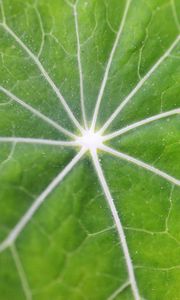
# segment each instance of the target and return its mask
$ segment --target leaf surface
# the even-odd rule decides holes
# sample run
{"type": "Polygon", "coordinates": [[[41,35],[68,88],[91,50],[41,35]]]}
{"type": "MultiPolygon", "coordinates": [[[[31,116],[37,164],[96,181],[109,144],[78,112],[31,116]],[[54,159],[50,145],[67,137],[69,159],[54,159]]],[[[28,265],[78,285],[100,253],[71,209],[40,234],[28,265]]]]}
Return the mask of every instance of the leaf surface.
{"type": "Polygon", "coordinates": [[[179,210],[180,146],[179,53],[179,2],[175,0],[78,0],[29,1],[15,0],[0,0],[0,296],[4,300],[25,300],[132,300],[178,300],[180,294],[179,281],[180,235],[179,210]]]}

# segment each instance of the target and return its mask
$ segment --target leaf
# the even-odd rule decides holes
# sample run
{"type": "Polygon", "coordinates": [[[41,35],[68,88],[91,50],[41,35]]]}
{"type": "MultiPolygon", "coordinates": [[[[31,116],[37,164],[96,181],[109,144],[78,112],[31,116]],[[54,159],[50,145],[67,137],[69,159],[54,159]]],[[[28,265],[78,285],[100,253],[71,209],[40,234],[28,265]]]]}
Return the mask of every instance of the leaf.
{"type": "Polygon", "coordinates": [[[180,242],[179,219],[180,152],[179,135],[180,130],[179,115],[180,111],[179,92],[179,3],[175,0],[106,0],[102,1],[44,0],[0,0],[0,7],[0,267],[0,294],[2,300],[50,300],[95,300],[152,300],[156,299],[171,300],[179,299],[180,292],[179,249],[180,242]]]}

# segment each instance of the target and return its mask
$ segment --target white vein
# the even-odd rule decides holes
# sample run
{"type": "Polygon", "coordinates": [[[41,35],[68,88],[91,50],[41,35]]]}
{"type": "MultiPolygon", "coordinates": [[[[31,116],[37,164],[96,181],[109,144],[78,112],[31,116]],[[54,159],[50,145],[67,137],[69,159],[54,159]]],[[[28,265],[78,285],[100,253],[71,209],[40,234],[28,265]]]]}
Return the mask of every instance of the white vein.
{"type": "MultiPolygon", "coordinates": [[[[38,59],[41,55],[44,47],[45,39],[45,34],[42,20],[41,16],[37,7],[36,5],[35,8],[34,8],[39,22],[41,33],[41,40],[40,47],[38,53],[38,59]]],[[[36,4],[37,6],[37,2],[36,0],[36,4]]]]}
{"type": "Polygon", "coordinates": [[[80,151],[70,162],[53,180],[47,187],[37,198],[31,206],[12,230],[7,237],[0,245],[0,252],[4,251],[5,249],[13,244],[21,232],[42,204],[49,195],[60,183],[64,178],[72,169],[77,163],[79,161],[86,151],[83,147],[80,151]]]}
{"type": "Polygon", "coordinates": [[[117,35],[117,30],[114,29],[110,22],[108,14],[108,6],[107,1],[105,1],[106,13],[106,22],[110,30],[117,35]]]}
{"type": "Polygon", "coordinates": [[[92,30],[90,36],[89,34],[89,38],[88,36],[84,41],[81,41],[81,48],[85,46],[85,44],[86,46],[88,42],[94,37],[95,37],[97,28],[98,26],[97,15],[95,10],[94,16],[95,24],[93,29],[92,30]]]}
{"type": "Polygon", "coordinates": [[[126,282],[117,289],[112,295],[107,298],[107,300],[112,300],[116,299],[116,297],[126,289],[130,284],[130,282],[128,281],[126,282]]]}
{"type": "Polygon", "coordinates": [[[86,229],[86,232],[88,236],[88,237],[92,237],[100,235],[109,231],[111,231],[116,228],[115,227],[113,224],[112,226],[110,226],[97,232],[91,233],[89,233],[86,229]]]}
{"type": "Polygon", "coordinates": [[[146,229],[140,228],[128,227],[124,227],[125,230],[135,231],[136,232],[143,233],[154,236],[155,235],[167,235],[168,237],[179,245],[180,245],[180,241],[175,238],[175,237],[168,232],[168,228],[163,231],[151,231],[146,229]]]}
{"type": "MultiPolygon", "coordinates": [[[[68,0],[65,0],[66,4],[72,8],[73,8],[73,4],[68,0]]],[[[76,0],[75,3],[78,1],[79,0],[76,0]]]]}
{"type": "Polygon", "coordinates": [[[142,77],[141,76],[141,71],[140,73],[142,58],[143,50],[144,50],[146,42],[147,42],[149,35],[149,27],[153,18],[153,12],[151,15],[150,22],[149,20],[148,24],[145,29],[145,37],[143,41],[142,40],[142,45],[139,51],[139,57],[138,61],[137,74],[140,81],[142,77]]]}
{"type": "Polygon", "coordinates": [[[0,137],[0,143],[17,143],[32,144],[49,145],[55,146],[72,147],[79,145],[76,141],[67,141],[53,140],[45,139],[35,138],[17,137],[0,137]]]}
{"type": "Polygon", "coordinates": [[[11,92],[4,88],[5,87],[0,86],[0,90],[13,100],[22,106],[35,115],[41,119],[55,128],[59,131],[69,136],[74,139],[75,137],[76,139],[76,135],[75,135],[55,122],[48,117],[43,114],[25,102],[16,96],[11,92]]]}
{"type": "Polygon", "coordinates": [[[0,0],[0,5],[2,16],[2,20],[4,24],[6,21],[5,12],[4,14],[4,9],[3,5],[2,0],[0,0]]]}
{"type": "Polygon", "coordinates": [[[117,108],[112,114],[102,127],[99,132],[102,134],[110,125],[122,110],[132,98],[140,89],[143,85],[151,76],[162,63],[170,54],[172,51],[177,45],[180,39],[180,36],[178,36],[171,45],[168,49],[159,59],[153,66],[146,74],[138,83],[135,87],[129,94],[120,104],[117,108]]]}
{"type": "Polygon", "coordinates": [[[137,165],[159,176],[176,185],[180,186],[180,180],[177,179],[171,176],[165,172],[162,171],[140,160],[128,155],[113,149],[107,146],[103,145],[101,146],[101,150],[105,150],[104,151],[122,159],[137,165]]]}
{"type": "Polygon", "coordinates": [[[38,58],[24,43],[9,26],[4,22],[2,23],[0,23],[0,24],[14,39],[21,47],[30,57],[34,62],[39,69],[46,80],[52,88],[55,93],[59,99],[63,106],[65,110],[69,116],[71,120],[80,131],[81,132],[83,133],[84,131],[83,129],[75,117],[69,106],[60,91],[55,84],[43,66],[38,58]]]}
{"type": "Polygon", "coordinates": [[[169,220],[171,213],[173,205],[173,201],[172,200],[174,189],[174,185],[173,185],[170,192],[169,199],[169,208],[167,216],[165,222],[165,232],[169,233],[167,232],[169,232],[169,228],[168,223],[169,225],[169,220]]]}
{"type": "Polygon", "coordinates": [[[3,106],[1,107],[7,106],[12,103],[12,102],[11,98],[10,100],[2,103],[0,103],[0,107],[3,106]]]}
{"type": "Polygon", "coordinates": [[[180,31],[180,24],[178,18],[177,11],[176,13],[176,8],[174,0],[171,0],[171,5],[174,19],[177,27],[178,31],[180,31]]]}
{"type": "Polygon", "coordinates": [[[108,186],[104,176],[103,171],[100,165],[97,154],[96,150],[91,150],[92,159],[94,164],[95,169],[101,185],[107,201],[113,217],[114,222],[116,225],[117,230],[122,247],[128,272],[129,278],[129,280],[134,297],[135,300],[140,300],[140,297],[137,285],[132,262],[127,244],[125,235],[121,221],[116,208],[108,186]]]}
{"type": "Polygon", "coordinates": [[[86,129],[88,129],[86,116],[84,100],[84,94],[83,79],[83,75],[81,59],[81,48],[80,44],[79,29],[78,21],[77,8],[77,2],[73,7],[73,11],[75,24],[75,28],[77,43],[77,51],[78,67],[79,71],[80,87],[80,97],[82,113],[84,125],[86,129]]]}
{"type": "Polygon", "coordinates": [[[76,57],[76,54],[69,53],[65,47],[61,42],[60,44],[60,40],[54,35],[56,34],[53,34],[53,30],[49,31],[51,32],[44,34],[47,36],[51,37],[55,42],[56,43],[58,44],[61,49],[62,49],[67,56],[72,57],[76,57]]]}
{"type": "Polygon", "coordinates": [[[24,269],[16,248],[14,244],[12,244],[10,248],[14,262],[20,278],[22,287],[26,298],[26,300],[32,300],[32,294],[26,277],[24,269]]]}
{"type": "Polygon", "coordinates": [[[103,137],[103,141],[106,141],[121,135],[131,130],[141,126],[144,125],[148,124],[154,121],[160,120],[160,119],[164,118],[178,114],[180,114],[180,108],[179,108],[158,114],[142,120],[129,125],[121,129],[104,136],[103,137]]]}
{"type": "Polygon", "coordinates": [[[13,157],[15,150],[16,144],[17,143],[13,142],[10,152],[5,160],[1,162],[0,166],[0,170],[2,166],[7,163],[12,159],[13,159],[13,157]]]}
{"type": "Polygon", "coordinates": [[[91,127],[92,130],[96,129],[95,128],[96,123],[99,111],[100,105],[104,92],[108,78],[109,73],[114,55],[116,50],[119,43],[119,40],[121,36],[125,23],[129,7],[131,0],[127,0],[124,12],[120,25],[119,29],[114,42],[106,67],[103,79],[101,85],[98,95],[93,116],[91,127]]]}

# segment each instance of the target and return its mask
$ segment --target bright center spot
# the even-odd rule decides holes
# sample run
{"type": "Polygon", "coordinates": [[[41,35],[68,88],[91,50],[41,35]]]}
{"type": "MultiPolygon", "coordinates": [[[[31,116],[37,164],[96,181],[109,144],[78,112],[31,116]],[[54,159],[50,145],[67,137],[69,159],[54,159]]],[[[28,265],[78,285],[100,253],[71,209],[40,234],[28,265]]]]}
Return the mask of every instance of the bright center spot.
{"type": "Polygon", "coordinates": [[[85,132],[83,136],[79,137],[78,140],[77,140],[80,145],[85,147],[89,149],[90,150],[98,148],[102,145],[102,137],[101,135],[90,130],[89,130],[85,132]]]}

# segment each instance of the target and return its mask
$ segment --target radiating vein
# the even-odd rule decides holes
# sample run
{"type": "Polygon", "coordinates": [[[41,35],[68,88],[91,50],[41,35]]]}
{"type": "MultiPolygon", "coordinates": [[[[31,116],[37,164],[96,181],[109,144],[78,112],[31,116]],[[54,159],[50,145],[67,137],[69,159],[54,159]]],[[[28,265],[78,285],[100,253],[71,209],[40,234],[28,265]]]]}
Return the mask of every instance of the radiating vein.
{"type": "Polygon", "coordinates": [[[74,139],[75,138],[77,138],[76,135],[75,135],[69,131],[58,124],[54,121],[37,110],[22,100],[16,96],[11,92],[4,88],[5,87],[0,86],[0,90],[13,100],[35,115],[41,119],[55,128],[59,131],[69,136],[74,139]]]}
{"type": "Polygon", "coordinates": [[[128,247],[126,240],[126,239],[122,224],[116,208],[108,186],[102,169],[99,162],[96,150],[92,150],[91,153],[95,169],[104,193],[110,209],[113,217],[114,222],[116,226],[118,234],[122,247],[124,255],[128,273],[129,277],[129,280],[134,297],[135,300],[140,300],[140,297],[137,285],[133,266],[128,247]]]}
{"type": "Polygon", "coordinates": [[[0,143],[17,143],[32,144],[49,145],[55,146],[72,147],[79,145],[78,142],[74,141],[67,141],[53,140],[45,139],[35,138],[17,137],[0,137],[0,143]]]}
{"type": "Polygon", "coordinates": [[[88,127],[87,122],[85,109],[84,96],[83,78],[82,64],[81,61],[81,49],[80,45],[79,28],[78,22],[77,9],[77,5],[76,3],[73,7],[74,18],[75,22],[75,27],[77,43],[77,51],[78,67],[79,71],[80,87],[80,96],[81,106],[82,114],[84,125],[87,130],[88,127]]]}
{"type": "Polygon", "coordinates": [[[94,113],[91,126],[91,129],[94,130],[95,128],[96,123],[98,115],[101,102],[104,92],[108,78],[109,73],[114,55],[116,50],[122,33],[125,23],[131,0],[127,0],[124,12],[120,25],[118,32],[116,36],[115,41],[112,48],[108,61],[106,67],[104,75],[100,88],[98,95],[97,100],[95,107],[94,113]]]}
{"type": "Polygon", "coordinates": [[[131,130],[136,128],[150,123],[154,121],[160,120],[160,119],[168,117],[173,115],[180,114],[180,108],[178,108],[162,113],[158,114],[142,120],[129,125],[123,128],[113,132],[107,135],[103,136],[103,141],[106,141],[121,135],[131,130]]]}
{"type": "Polygon", "coordinates": [[[12,245],[21,232],[28,223],[39,208],[52,191],[55,189],[64,178],[72,169],[77,163],[79,161],[86,151],[83,147],[80,151],[70,162],[53,180],[47,187],[38,197],[27,211],[16,225],[9,234],[7,238],[0,244],[0,253],[8,247],[12,245]]]}
{"type": "Polygon", "coordinates": [[[55,84],[43,66],[38,58],[24,43],[9,26],[5,23],[0,23],[0,24],[14,39],[21,47],[31,58],[39,69],[44,77],[51,87],[59,99],[68,115],[71,120],[80,131],[81,132],[83,133],[83,129],[75,117],[69,106],[60,91],[55,84]]]}
{"type": "Polygon", "coordinates": [[[16,248],[14,244],[12,244],[10,248],[14,262],[20,278],[22,286],[26,299],[27,300],[32,300],[32,294],[30,290],[29,286],[25,273],[24,269],[16,248]]]}
{"type": "Polygon", "coordinates": [[[176,185],[180,186],[180,180],[176,179],[176,178],[171,176],[165,172],[158,169],[142,161],[131,156],[118,151],[113,149],[107,146],[103,145],[101,147],[101,150],[103,150],[108,153],[115,156],[132,163],[138,165],[138,166],[143,168],[159,176],[176,185]]]}
{"type": "Polygon", "coordinates": [[[144,84],[151,76],[162,63],[170,54],[172,51],[177,45],[180,39],[180,36],[178,36],[171,45],[168,49],[159,59],[153,66],[146,74],[138,83],[129,94],[120,104],[105,123],[100,130],[101,135],[110,125],[122,110],[132,98],[140,89],[144,84]]]}

